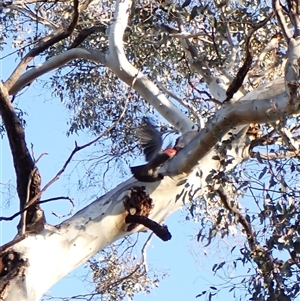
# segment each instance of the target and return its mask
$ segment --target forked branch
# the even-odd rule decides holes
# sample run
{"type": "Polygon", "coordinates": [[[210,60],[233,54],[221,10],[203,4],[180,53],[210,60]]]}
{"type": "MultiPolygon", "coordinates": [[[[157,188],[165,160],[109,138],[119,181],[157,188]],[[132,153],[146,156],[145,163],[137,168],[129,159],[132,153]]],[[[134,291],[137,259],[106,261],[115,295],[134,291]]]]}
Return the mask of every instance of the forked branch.
{"type": "Polygon", "coordinates": [[[51,46],[60,41],[70,36],[72,33],[76,25],[78,20],[79,14],[78,8],[79,2],[78,0],[73,0],[74,6],[74,12],[72,21],[67,29],[60,29],[53,35],[44,37],[38,44],[38,45],[31,50],[23,59],[16,68],[12,74],[9,78],[5,83],[6,89],[10,90],[13,85],[14,85],[28,65],[28,64],[32,59],[40,54],[51,46]]]}

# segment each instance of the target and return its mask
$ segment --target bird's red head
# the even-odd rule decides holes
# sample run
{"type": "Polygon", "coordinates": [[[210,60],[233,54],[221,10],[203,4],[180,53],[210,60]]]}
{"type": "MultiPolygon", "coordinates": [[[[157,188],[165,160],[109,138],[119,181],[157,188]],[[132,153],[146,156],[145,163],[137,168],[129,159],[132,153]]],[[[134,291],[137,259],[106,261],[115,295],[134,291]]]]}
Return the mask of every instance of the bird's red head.
{"type": "Polygon", "coordinates": [[[164,153],[166,154],[171,158],[175,156],[177,152],[175,149],[169,148],[165,150],[164,153]]]}

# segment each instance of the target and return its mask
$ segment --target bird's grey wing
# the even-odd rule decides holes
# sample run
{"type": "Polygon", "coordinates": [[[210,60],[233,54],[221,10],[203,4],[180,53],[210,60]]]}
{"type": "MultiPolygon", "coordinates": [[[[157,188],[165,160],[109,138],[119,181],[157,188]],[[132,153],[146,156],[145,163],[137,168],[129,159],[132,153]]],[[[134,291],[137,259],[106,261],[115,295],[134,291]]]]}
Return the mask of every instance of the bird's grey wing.
{"type": "Polygon", "coordinates": [[[161,132],[157,131],[153,124],[152,124],[148,118],[144,118],[143,121],[142,125],[137,129],[136,133],[142,147],[147,162],[148,161],[149,161],[156,157],[158,153],[162,152],[161,151],[162,146],[163,142],[161,132]]]}

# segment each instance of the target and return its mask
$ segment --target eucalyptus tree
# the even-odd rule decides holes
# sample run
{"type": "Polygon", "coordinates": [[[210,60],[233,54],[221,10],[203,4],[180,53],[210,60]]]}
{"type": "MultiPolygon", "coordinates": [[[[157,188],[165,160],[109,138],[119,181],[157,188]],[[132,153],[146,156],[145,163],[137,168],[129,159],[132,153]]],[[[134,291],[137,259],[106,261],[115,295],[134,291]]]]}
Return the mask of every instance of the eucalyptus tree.
{"type": "MultiPolygon", "coordinates": [[[[48,289],[71,271],[117,240],[148,228],[165,241],[172,237],[166,226],[162,225],[166,217],[184,205],[188,206],[191,215],[201,221],[198,239],[209,243],[214,239],[221,239],[238,231],[245,242],[236,254],[235,265],[250,263],[249,277],[231,286],[231,291],[245,289],[245,295],[254,300],[293,300],[298,296],[299,248],[298,170],[299,100],[299,10],[297,1],[275,1],[271,3],[255,1],[186,1],[180,4],[169,1],[37,1],[1,2],[2,48],[12,42],[20,61],[8,78],[2,81],[0,92],[0,112],[13,157],[20,205],[18,235],[1,248],[0,293],[2,300],[39,300],[48,289]],[[135,130],[145,114],[157,121],[163,132],[180,132],[178,153],[161,167],[159,180],[152,182],[140,182],[132,176],[60,224],[50,226],[41,207],[43,193],[64,171],[74,154],[89,145],[105,139],[111,143],[111,152],[103,150],[111,160],[136,154],[135,130]],[[52,181],[42,188],[38,164],[31,155],[26,143],[24,127],[13,100],[20,95],[21,90],[52,70],[56,70],[47,83],[53,94],[61,99],[70,111],[69,134],[88,129],[98,137],[86,146],[76,146],[63,168],[52,181]],[[35,58],[40,63],[30,66],[35,58]]],[[[99,293],[111,293],[110,278],[99,272],[97,263],[93,262],[92,266],[99,293]]],[[[115,277],[119,271],[112,263],[117,257],[113,251],[107,258],[107,268],[115,277]]],[[[199,292],[198,297],[205,295],[210,299],[220,288],[213,287],[211,291],[199,292]]],[[[212,268],[217,274],[228,262],[214,264],[212,268]]],[[[114,299],[121,298],[120,291],[114,290],[114,299]]],[[[116,284],[125,284],[121,278],[116,284]]],[[[134,278],[137,269],[130,274],[134,278]]]]}

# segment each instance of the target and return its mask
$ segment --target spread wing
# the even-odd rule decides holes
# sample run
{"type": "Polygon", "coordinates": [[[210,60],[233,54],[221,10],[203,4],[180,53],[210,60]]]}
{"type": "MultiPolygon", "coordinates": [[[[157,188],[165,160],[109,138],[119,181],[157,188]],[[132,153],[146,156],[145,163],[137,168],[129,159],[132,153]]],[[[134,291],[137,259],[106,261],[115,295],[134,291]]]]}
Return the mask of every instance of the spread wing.
{"type": "Polygon", "coordinates": [[[148,161],[149,161],[156,157],[161,151],[162,146],[163,142],[161,132],[157,131],[153,124],[152,124],[148,118],[144,118],[143,121],[142,125],[137,129],[136,133],[142,147],[147,162],[148,161]]]}

